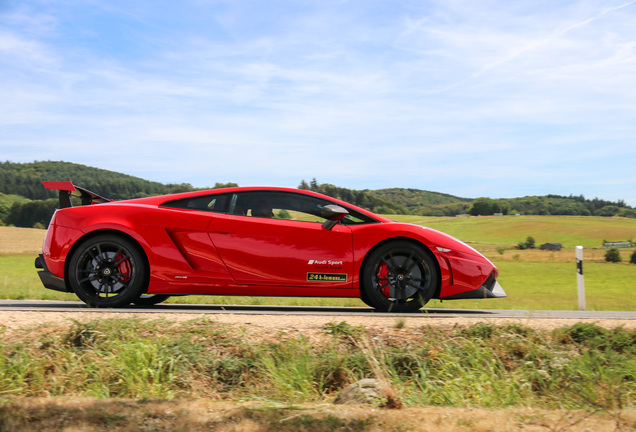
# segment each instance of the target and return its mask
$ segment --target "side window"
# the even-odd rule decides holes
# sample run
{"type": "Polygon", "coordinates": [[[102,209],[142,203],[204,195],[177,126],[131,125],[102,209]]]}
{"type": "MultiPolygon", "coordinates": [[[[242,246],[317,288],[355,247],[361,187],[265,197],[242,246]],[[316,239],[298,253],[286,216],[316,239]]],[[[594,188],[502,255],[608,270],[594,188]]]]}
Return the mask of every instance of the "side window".
{"type": "Polygon", "coordinates": [[[238,215],[242,215],[256,217],[315,222],[324,222],[324,218],[320,216],[323,207],[331,202],[306,195],[287,192],[254,191],[237,194],[237,198],[232,213],[238,215]]]}
{"type": "MultiPolygon", "coordinates": [[[[323,207],[333,203],[327,200],[299,193],[287,192],[256,191],[237,194],[235,202],[231,212],[236,215],[310,222],[324,223],[325,218],[321,216],[323,207]]],[[[341,222],[348,225],[370,223],[377,221],[349,209],[350,213],[341,222]]]]}
{"type": "Polygon", "coordinates": [[[233,194],[213,194],[202,196],[192,197],[183,199],[170,201],[163,204],[160,206],[164,207],[193,210],[210,211],[210,212],[225,213],[228,211],[233,194]]]}

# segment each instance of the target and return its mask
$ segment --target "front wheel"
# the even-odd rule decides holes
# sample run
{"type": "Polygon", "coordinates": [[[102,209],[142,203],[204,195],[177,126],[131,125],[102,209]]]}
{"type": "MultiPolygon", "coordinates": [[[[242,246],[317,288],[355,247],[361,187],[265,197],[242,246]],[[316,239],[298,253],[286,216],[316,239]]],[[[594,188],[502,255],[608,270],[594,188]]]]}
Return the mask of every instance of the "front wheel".
{"type": "Polygon", "coordinates": [[[394,241],[383,245],[373,251],[366,261],[361,277],[361,294],[363,301],[377,310],[385,312],[411,312],[419,310],[434,294],[438,284],[438,272],[432,254],[424,248],[408,241],[394,241]]]}
{"type": "Polygon", "coordinates": [[[79,298],[91,307],[105,308],[110,307],[114,308],[127,306],[133,301],[139,298],[146,289],[148,270],[142,253],[137,245],[124,237],[104,234],[91,238],[83,242],[74,253],[68,266],[69,281],[73,290],[79,298]]]}

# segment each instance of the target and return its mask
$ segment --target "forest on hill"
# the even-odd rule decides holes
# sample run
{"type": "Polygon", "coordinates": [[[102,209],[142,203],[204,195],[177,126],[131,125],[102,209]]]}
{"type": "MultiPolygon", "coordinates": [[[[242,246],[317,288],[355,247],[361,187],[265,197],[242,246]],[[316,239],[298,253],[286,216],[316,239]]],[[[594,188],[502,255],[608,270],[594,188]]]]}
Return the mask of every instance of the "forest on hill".
{"type": "Polygon", "coordinates": [[[22,196],[31,200],[41,200],[57,197],[57,192],[45,189],[40,183],[44,180],[71,180],[75,184],[115,200],[128,199],[193,190],[193,186],[187,183],[179,184],[163,184],[146,180],[120,173],[68,162],[41,161],[43,162],[24,163],[0,162],[0,193],[22,196]]]}
{"type": "Polygon", "coordinates": [[[583,196],[567,196],[553,195],[495,199],[484,197],[474,199],[460,198],[432,192],[409,189],[385,189],[372,191],[370,193],[403,205],[409,214],[432,216],[452,216],[468,214],[473,216],[498,214],[507,215],[557,215],[580,216],[616,216],[632,218],[636,218],[636,209],[629,206],[623,201],[614,202],[597,198],[587,199],[583,196]]]}
{"type": "MultiPolygon", "coordinates": [[[[416,189],[396,188],[376,190],[353,190],[328,184],[319,184],[315,178],[308,182],[303,179],[298,187],[302,189],[311,190],[340,199],[381,214],[410,214],[430,216],[455,216],[460,214],[481,215],[504,214],[546,215],[617,216],[636,218],[636,210],[621,201],[613,202],[595,198],[590,200],[582,196],[564,196],[554,195],[499,199],[483,197],[474,199],[457,197],[447,194],[416,189]]],[[[15,163],[7,161],[0,163],[0,225],[12,225],[20,227],[45,227],[58,203],[56,192],[45,189],[40,182],[44,180],[69,180],[101,195],[118,200],[196,190],[190,183],[163,184],[120,173],[64,161],[41,161],[30,163],[15,163]]],[[[237,186],[237,183],[217,183],[210,188],[237,186]]]]}

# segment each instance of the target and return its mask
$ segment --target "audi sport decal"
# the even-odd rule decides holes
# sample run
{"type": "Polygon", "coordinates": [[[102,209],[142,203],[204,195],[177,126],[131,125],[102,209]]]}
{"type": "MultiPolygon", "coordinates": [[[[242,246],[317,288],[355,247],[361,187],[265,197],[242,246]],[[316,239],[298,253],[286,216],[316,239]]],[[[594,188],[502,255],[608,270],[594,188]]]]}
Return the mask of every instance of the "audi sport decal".
{"type": "Polygon", "coordinates": [[[342,260],[338,261],[332,260],[313,260],[313,259],[308,261],[308,265],[327,265],[334,266],[339,265],[340,267],[343,263],[343,261],[342,260]]]}
{"type": "MultiPolygon", "coordinates": [[[[323,274],[330,275],[336,272],[343,272],[343,260],[323,259],[311,259],[306,263],[312,268],[308,269],[317,273],[309,273],[318,275],[323,274]]],[[[309,280],[333,280],[331,279],[308,279],[309,280]]],[[[346,281],[346,278],[343,280],[346,281]]],[[[337,273],[338,275],[341,273],[337,273]]]]}
{"type": "Polygon", "coordinates": [[[347,274],[325,273],[307,273],[307,281],[324,282],[347,282],[347,274]]]}

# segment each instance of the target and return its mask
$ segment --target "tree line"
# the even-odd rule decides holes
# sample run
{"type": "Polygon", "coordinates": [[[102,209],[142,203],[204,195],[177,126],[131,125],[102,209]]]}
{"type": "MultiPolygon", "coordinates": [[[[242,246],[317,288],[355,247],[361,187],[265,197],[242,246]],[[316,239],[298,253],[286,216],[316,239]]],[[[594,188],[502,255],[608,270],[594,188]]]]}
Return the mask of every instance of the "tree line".
{"type": "Polygon", "coordinates": [[[334,198],[339,199],[374,212],[382,214],[408,214],[410,213],[405,206],[396,203],[375,195],[371,192],[367,191],[353,190],[335,186],[330,184],[319,184],[314,177],[309,184],[303,179],[297,188],[301,189],[314,191],[334,198]]]}
{"type": "Polygon", "coordinates": [[[549,195],[545,196],[531,196],[518,198],[504,199],[479,198],[475,199],[467,213],[471,215],[513,214],[530,215],[559,215],[582,216],[602,216],[607,217],[616,216],[636,218],[636,209],[627,205],[621,200],[614,202],[595,198],[590,200],[581,195],[573,196],[549,195]]]}

